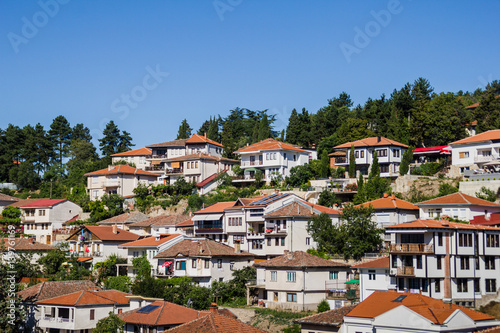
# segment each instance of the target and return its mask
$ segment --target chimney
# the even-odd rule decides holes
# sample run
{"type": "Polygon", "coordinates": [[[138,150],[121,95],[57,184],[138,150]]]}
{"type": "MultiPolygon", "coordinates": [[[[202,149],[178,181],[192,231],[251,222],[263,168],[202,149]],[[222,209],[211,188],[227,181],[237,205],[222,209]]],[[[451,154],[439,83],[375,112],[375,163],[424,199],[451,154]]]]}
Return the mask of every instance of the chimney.
{"type": "Polygon", "coordinates": [[[218,309],[217,304],[212,302],[210,305],[209,310],[209,312],[213,313],[217,313],[218,311],[218,309]]]}
{"type": "Polygon", "coordinates": [[[394,194],[392,194],[391,197],[392,200],[395,200],[396,198],[394,194]]]}
{"type": "Polygon", "coordinates": [[[388,193],[384,193],[383,196],[384,198],[388,198],[388,193]]]}
{"type": "Polygon", "coordinates": [[[204,132],[204,138],[207,138],[207,134],[208,133],[204,132]]]}
{"type": "Polygon", "coordinates": [[[381,142],[381,136],[377,136],[377,141],[378,143],[381,142]]]}
{"type": "Polygon", "coordinates": [[[235,253],[240,253],[241,251],[240,241],[238,240],[237,239],[234,243],[235,249],[235,253]]]}
{"type": "Polygon", "coordinates": [[[449,219],[448,215],[442,215],[440,220],[442,225],[445,226],[449,226],[449,219]]]}
{"type": "Polygon", "coordinates": [[[115,223],[112,228],[112,232],[115,234],[118,234],[117,225],[116,223],[115,223]]]}

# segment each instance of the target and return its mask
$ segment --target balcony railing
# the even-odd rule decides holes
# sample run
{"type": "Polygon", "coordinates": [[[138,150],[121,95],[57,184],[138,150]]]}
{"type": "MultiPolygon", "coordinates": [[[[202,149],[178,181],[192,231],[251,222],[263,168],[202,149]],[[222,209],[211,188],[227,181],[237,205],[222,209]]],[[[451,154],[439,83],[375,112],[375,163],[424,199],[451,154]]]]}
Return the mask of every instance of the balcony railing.
{"type": "Polygon", "coordinates": [[[345,157],[335,157],[335,164],[347,163],[347,158],[345,157]]]}
{"type": "Polygon", "coordinates": [[[145,171],[164,171],[165,169],[165,167],[163,166],[156,165],[154,166],[147,166],[145,167],[145,171]]]}
{"type": "Polygon", "coordinates": [[[398,267],[397,270],[397,275],[400,276],[415,276],[415,274],[414,267],[410,266],[404,266],[402,267],[398,267]]]}
{"type": "Polygon", "coordinates": [[[167,172],[165,173],[170,174],[183,173],[183,169],[181,168],[177,168],[173,169],[169,169],[165,171],[167,172]]]}
{"type": "Polygon", "coordinates": [[[433,253],[433,245],[426,244],[410,243],[400,243],[398,244],[391,244],[390,247],[390,252],[395,253],[433,253]]]}

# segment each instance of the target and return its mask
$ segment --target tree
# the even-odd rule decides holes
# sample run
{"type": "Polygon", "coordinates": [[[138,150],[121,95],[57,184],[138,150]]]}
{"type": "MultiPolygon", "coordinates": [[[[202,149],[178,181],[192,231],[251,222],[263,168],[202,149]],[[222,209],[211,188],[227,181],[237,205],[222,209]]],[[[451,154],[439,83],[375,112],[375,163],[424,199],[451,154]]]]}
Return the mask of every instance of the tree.
{"type": "Polygon", "coordinates": [[[103,138],[99,139],[100,144],[99,145],[101,151],[104,156],[110,156],[117,153],[117,149],[120,144],[120,131],[116,125],[113,120],[109,121],[103,131],[103,138]]]}
{"type": "Polygon", "coordinates": [[[380,168],[378,160],[378,155],[376,151],[373,152],[371,168],[370,172],[369,177],[374,178],[372,177],[380,176],[380,168]]]}
{"type": "Polygon", "coordinates": [[[459,191],[460,190],[456,187],[450,184],[446,183],[443,183],[439,185],[438,192],[439,190],[438,196],[443,196],[455,193],[459,191]]]}
{"type": "Polygon", "coordinates": [[[176,139],[188,139],[190,136],[191,138],[192,129],[189,125],[186,119],[184,119],[179,127],[178,132],[176,139]]]}
{"type": "Polygon", "coordinates": [[[312,170],[311,169],[310,164],[306,164],[302,165],[296,166],[290,169],[290,174],[285,180],[288,185],[291,185],[295,187],[299,187],[301,185],[306,184],[310,181],[309,180],[314,178],[314,174],[312,170]]]}
{"type": "Polygon", "coordinates": [[[264,114],[261,119],[260,121],[258,133],[258,141],[261,141],[266,139],[272,137],[272,133],[270,124],[269,123],[267,114],[264,114]]]}
{"type": "Polygon", "coordinates": [[[318,305],[317,308],[317,312],[319,313],[324,312],[330,310],[330,308],[329,303],[325,300],[327,299],[323,299],[318,305]]]}
{"type": "Polygon", "coordinates": [[[336,196],[334,192],[329,191],[325,189],[320,194],[318,202],[319,205],[327,207],[333,207],[334,204],[339,205],[341,204],[341,200],[336,196]]]}
{"type": "Polygon", "coordinates": [[[296,144],[301,130],[301,125],[299,122],[298,114],[295,108],[292,111],[288,121],[288,124],[286,130],[286,140],[287,142],[292,144],[296,144]]]}
{"type": "Polygon", "coordinates": [[[478,198],[492,202],[495,202],[497,199],[497,194],[496,192],[491,190],[484,186],[482,187],[481,187],[480,191],[475,193],[475,196],[478,198]]]}
{"type": "Polygon", "coordinates": [[[137,270],[137,274],[136,279],[139,280],[143,280],[147,277],[151,277],[151,271],[152,267],[145,255],[132,259],[133,268],[137,270]]]}
{"type": "Polygon", "coordinates": [[[117,316],[117,315],[110,311],[108,317],[102,319],[97,322],[96,326],[92,331],[92,332],[97,333],[122,333],[124,332],[124,328],[125,322],[117,316]]]}
{"type": "Polygon", "coordinates": [[[254,174],[255,184],[257,188],[260,188],[262,184],[264,177],[264,173],[259,169],[257,169],[254,174]]]}
{"type": "Polygon", "coordinates": [[[351,146],[349,158],[349,167],[348,171],[350,179],[355,177],[356,170],[355,169],[355,151],[353,143],[351,146]]]}
{"type": "Polygon", "coordinates": [[[21,211],[19,207],[8,206],[3,209],[3,210],[1,214],[2,216],[1,223],[5,225],[13,225],[20,226],[21,220],[21,211]]]}
{"type": "Polygon", "coordinates": [[[359,178],[357,184],[357,192],[353,199],[353,203],[357,205],[363,203],[367,201],[367,198],[366,189],[364,185],[364,177],[360,172],[359,178]]]}
{"type": "Polygon", "coordinates": [[[39,264],[43,266],[45,273],[49,274],[50,275],[55,274],[60,270],[62,263],[66,261],[66,258],[64,253],[57,249],[53,250],[50,250],[45,256],[41,257],[38,261],[39,264]]]}
{"type": "Polygon", "coordinates": [[[63,115],[58,115],[53,121],[48,132],[51,141],[54,145],[59,165],[62,166],[62,158],[67,156],[68,151],[68,147],[71,141],[72,130],[68,121],[63,115]]]}
{"type": "Polygon", "coordinates": [[[318,250],[326,253],[333,254],[338,252],[338,246],[337,244],[342,241],[337,237],[341,237],[337,226],[334,225],[331,219],[328,214],[324,213],[319,215],[315,215],[308,221],[307,228],[308,232],[309,232],[314,240],[318,245],[318,250]]]}
{"type": "Polygon", "coordinates": [[[106,279],[104,283],[104,284],[107,289],[111,289],[120,290],[120,291],[129,293],[130,291],[130,287],[132,283],[131,278],[125,275],[121,275],[123,276],[111,276],[106,279]]]}
{"type": "Polygon", "coordinates": [[[325,150],[324,150],[321,155],[321,159],[320,161],[321,163],[320,168],[321,178],[325,178],[329,176],[331,174],[330,161],[328,154],[329,153],[325,150]]]}
{"type": "Polygon", "coordinates": [[[132,147],[135,146],[132,142],[132,138],[129,132],[125,131],[122,131],[122,133],[119,138],[119,142],[117,150],[117,153],[125,152],[131,150],[132,147]]]}
{"type": "Polygon", "coordinates": [[[16,282],[11,269],[7,264],[0,263],[0,276],[2,276],[0,284],[0,331],[4,333],[14,333],[23,332],[27,328],[25,327],[26,321],[26,314],[21,304],[21,300],[16,293],[16,282]]]}
{"type": "Polygon", "coordinates": [[[409,149],[404,152],[402,156],[402,161],[400,165],[399,171],[400,175],[404,175],[408,174],[409,168],[409,166],[413,159],[413,152],[414,148],[413,147],[409,147],[409,149]]]}

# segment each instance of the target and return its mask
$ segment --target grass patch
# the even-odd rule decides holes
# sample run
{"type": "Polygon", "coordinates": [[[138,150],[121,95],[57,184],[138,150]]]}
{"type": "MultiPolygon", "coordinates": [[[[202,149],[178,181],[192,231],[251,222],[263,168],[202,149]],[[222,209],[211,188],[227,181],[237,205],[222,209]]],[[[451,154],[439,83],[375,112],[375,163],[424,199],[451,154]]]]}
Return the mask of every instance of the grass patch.
{"type": "Polygon", "coordinates": [[[267,319],[271,322],[278,325],[293,325],[293,320],[302,318],[310,315],[315,313],[311,311],[303,312],[281,311],[272,309],[262,308],[256,308],[255,311],[256,315],[263,317],[267,319]]]}
{"type": "Polygon", "coordinates": [[[500,303],[498,302],[492,301],[486,305],[479,308],[479,311],[493,316],[497,319],[500,319],[500,303]]]}

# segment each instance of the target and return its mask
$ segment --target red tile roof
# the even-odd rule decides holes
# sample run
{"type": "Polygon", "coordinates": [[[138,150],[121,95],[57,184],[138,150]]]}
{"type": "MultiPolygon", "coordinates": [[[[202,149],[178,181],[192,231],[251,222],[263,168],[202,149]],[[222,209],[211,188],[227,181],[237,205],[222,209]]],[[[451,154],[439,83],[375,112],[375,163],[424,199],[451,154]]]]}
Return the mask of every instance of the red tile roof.
{"type": "Polygon", "coordinates": [[[259,262],[254,264],[255,267],[289,268],[299,268],[303,267],[314,268],[330,268],[335,267],[346,268],[350,267],[348,264],[340,262],[324,259],[302,251],[297,251],[293,252],[288,252],[281,256],[275,257],[275,258],[259,262]]]}
{"type": "Polygon", "coordinates": [[[198,134],[193,134],[192,137],[186,140],[186,144],[208,143],[222,147],[224,146],[222,144],[210,139],[205,136],[202,136],[198,134]]]}
{"type": "Polygon", "coordinates": [[[363,262],[362,263],[353,265],[352,267],[357,268],[390,268],[390,260],[388,256],[384,256],[384,257],[379,258],[363,262]]]}
{"type": "Polygon", "coordinates": [[[180,228],[185,227],[190,227],[194,226],[194,221],[193,223],[192,219],[189,219],[176,225],[176,227],[180,228]]]}
{"type": "Polygon", "coordinates": [[[78,257],[77,260],[77,262],[83,262],[92,261],[93,259],[93,257],[78,257]]]}
{"type": "Polygon", "coordinates": [[[397,146],[405,148],[408,148],[408,146],[399,142],[383,137],[368,137],[368,138],[346,143],[333,147],[333,149],[346,149],[344,148],[350,149],[353,144],[355,148],[362,147],[367,147],[390,146],[397,146]]]}
{"type": "Polygon", "coordinates": [[[272,150],[287,150],[308,153],[307,151],[301,149],[289,144],[281,142],[271,138],[268,138],[257,143],[247,146],[241,148],[233,153],[242,153],[259,151],[272,150]]]}
{"type": "Polygon", "coordinates": [[[167,326],[183,324],[207,314],[202,313],[199,311],[172,303],[165,301],[156,301],[150,304],[158,306],[159,307],[148,313],[141,313],[137,311],[141,309],[137,309],[131,310],[117,315],[127,323],[134,324],[138,324],[152,326],[167,326]]]}
{"type": "Polygon", "coordinates": [[[372,206],[376,210],[394,210],[398,209],[405,210],[414,210],[418,211],[419,207],[407,201],[397,198],[393,195],[391,196],[385,197],[364,203],[356,206],[357,207],[367,207],[372,206]]]}
{"type": "Polygon", "coordinates": [[[443,229],[456,230],[460,229],[467,230],[480,230],[499,231],[500,233],[500,228],[462,223],[451,222],[443,220],[439,221],[433,220],[421,220],[420,219],[410,222],[402,223],[386,227],[385,230],[412,229],[443,229]]]}
{"type": "Polygon", "coordinates": [[[469,206],[473,205],[478,206],[485,206],[496,207],[500,208],[500,205],[486,200],[477,198],[460,192],[455,193],[433,199],[421,202],[416,204],[417,206],[434,205],[454,205],[469,206]]]}
{"type": "Polygon", "coordinates": [[[223,213],[224,209],[232,207],[235,203],[235,201],[230,201],[232,202],[219,202],[209,206],[201,210],[195,212],[195,215],[211,213],[223,213]]]}
{"type": "Polygon", "coordinates": [[[20,200],[9,205],[7,206],[17,207],[21,207],[30,204],[39,200],[41,199],[37,198],[33,198],[35,199],[28,198],[30,199],[20,199],[20,200]]]}
{"type": "Polygon", "coordinates": [[[210,176],[206,178],[202,181],[196,184],[197,187],[199,188],[203,187],[208,184],[215,180],[219,173],[215,173],[210,176]]]}
{"type": "Polygon", "coordinates": [[[28,284],[34,282],[35,282],[39,283],[48,281],[48,278],[40,278],[26,277],[22,277],[19,283],[28,284]]]}
{"type": "Polygon", "coordinates": [[[458,145],[471,143],[482,142],[490,142],[493,140],[500,140],[500,129],[496,129],[494,130],[490,130],[476,135],[452,142],[448,145],[458,145]]]}
{"type": "MultiPolygon", "coordinates": [[[[82,227],[88,229],[93,235],[93,239],[98,239],[102,241],[125,242],[137,240],[140,236],[136,234],[119,228],[118,227],[116,235],[113,231],[114,226],[94,226],[86,225],[82,227]]],[[[81,228],[80,228],[68,237],[68,239],[75,235],[81,234],[81,228]]]]}
{"type": "Polygon", "coordinates": [[[17,251],[49,251],[55,249],[53,246],[37,242],[32,240],[28,238],[2,238],[6,249],[10,247],[17,251]],[[14,242],[14,245],[11,243],[14,242]]]}
{"type": "Polygon", "coordinates": [[[149,237],[130,242],[128,242],[120,245],[118,246],[122,248],[141,247],[157,247],[162,244],[175,238],[180,236],[180,234],[173,234],[171,235],[166,234],[162,235],[159,235],[158,240],[156,236],[149,237]]]}
{"type": "Polygon", "coordinates": [[[304,317],[295,321],[296,323],[303,324],[311,324],[325,326],[337,326],[341,324],[343,320],[344,316],[356,307],[356,305],[350,305],[335,309],[334,309],[316,314],[310,316],[304,317]]]}
{"type": "Polygon", "coordinates": [[[236,253],[234,248],[224,244],[219,243],[209,239],[197,240],[186,239],[188,240],[183,240],[173,245],[164,251],[156,255],[155,258],[174,258],[179,255],[197,257],[201,256],[205,257],[209,256],[210,257],[253,257],[254,255],[247,252],[242,252],[236,253]]]}
{"type": "Polygon", "coordinates": [[[149,172],[126,165],[118,165],[114,166],[110,167],[112,168],[107,168],[92,172],[84,174],[84,176],[107,175],[124,174],[139,175],[155,177],[159,177],[157,176],[159,175],[149,172]]]}
{"type": "Polygon", "coordinates": [[[145,148],[134,149],[136,150],[131,150],[124,152],[111,155],[111,157],[130,156],[147,156],[152,154],[152,150],[149,148],[143,147],[145,148]]]}
{"type": "Polygon", "coordinates": [[[269,214],[264,215],[264,218],[283,217],[298,217],[309,218],[319,213],[324,213],[331,214],[340,215],[339,211],[326,207],[312,204],[304,202],[295,202],[295,201],[288,204],[268,213],[269,214]]]}
{"type": "Polygon", "coordinates": [[[99,225],[113,224],[117,223],[120,224],[124,223],[126,224],[139,222],[144,221],[149,219],[149,216],[141,212],[137,211],[131,211],[133,212],[129,212],[118,215],[98,222],[99,225]]]}
{"type": "Polygon", "coordinates": [[[207,313],[205,316],[165,331],[171,333],[195,333],[193,332],[213,333],[262,333],[266,332],[250,325],[244,323],[237,319],[230,318],[224,315],[216,313],[207,313]]]}
{"type": "Polygon", "coordinates": [[[374,318],[386,312],[402,305],[411,310],[435,324],[442,325],[456,310],[460,310],[474,321],[491,320],[495,320],[492,316],[482,313],[454,304],[448,303],[429,297],[418,294],[410,293],[400,293],[392,291],[374,291],[370,296],[358,305],[345,316],[350,317],[374,318]],[[405,296],[400,303],[393,301],[400,296],[405,296]]]}
{"type": "Polygon", "coordinates": [[[97,286],[91,281],[85,280],[70,280],[68,281],[51,281],[43,282],[31,287],[25,289],[17,293],[20,298],[24,301],[29,302],[42,301],[46,299],[52,298],[78,291],[92,289],[97,286]]]}
{"type": "Polygon", "coordinates": [[[488,216],[488,217],[484,215],[475,216],[470,222],[471,224],[476,225],[486,225],[493,226],[495,225],[500,226],[500,213],[493,213],[488,216]]]}
{"type": "Polygon", "coordinates": [[[23,208],[34,208],[51,207],[58,204],[69,200],[65,199],[40,199],[33,202],[28,203],[20,207],[23,208]]]}
{"type": "Polygon", "coordinates": [[[130,298],[124,297],[131,294],[126,293],[116,290],[86,290],[74,292],[69,294],[47,299],[38,301],[37,304],[52,305],[74,306],[91,305],[120,304],[129,304],[130,298]]]}

